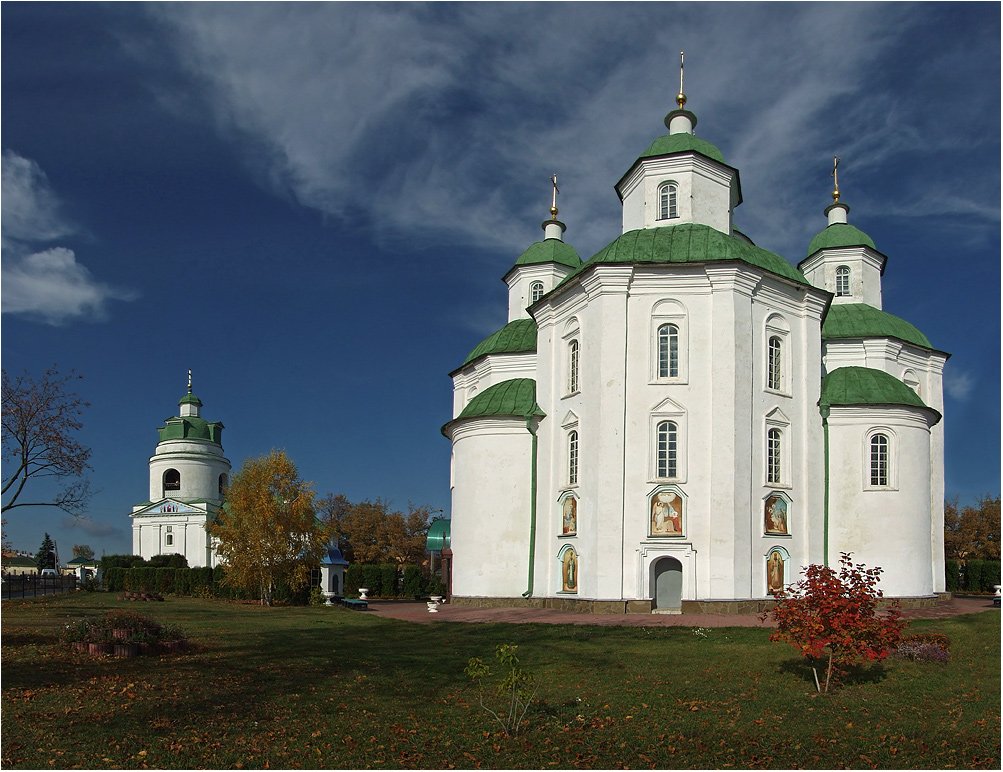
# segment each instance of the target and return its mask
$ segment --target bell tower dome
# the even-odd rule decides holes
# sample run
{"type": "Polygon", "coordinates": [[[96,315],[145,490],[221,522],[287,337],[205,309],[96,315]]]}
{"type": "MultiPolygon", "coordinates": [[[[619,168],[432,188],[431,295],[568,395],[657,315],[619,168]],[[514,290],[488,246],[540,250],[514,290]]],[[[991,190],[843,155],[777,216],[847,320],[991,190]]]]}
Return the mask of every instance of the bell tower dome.
{"type": "Polygon", "coordinates": [[[222,500],[231,469],[230,461],[224,456],[221,438],[224,425],[220,422],[210,422],[201,417],[202,401],[193,393],[189,371],[188,391],[179,401],[178,415],[165,419],[163,426],[158,429],[159,441],[153,456],[149,460],[150,483],[149,487],[150,501],[154,502],[168,498],[185,501],[197,501],[218,504],[222,500]]]}

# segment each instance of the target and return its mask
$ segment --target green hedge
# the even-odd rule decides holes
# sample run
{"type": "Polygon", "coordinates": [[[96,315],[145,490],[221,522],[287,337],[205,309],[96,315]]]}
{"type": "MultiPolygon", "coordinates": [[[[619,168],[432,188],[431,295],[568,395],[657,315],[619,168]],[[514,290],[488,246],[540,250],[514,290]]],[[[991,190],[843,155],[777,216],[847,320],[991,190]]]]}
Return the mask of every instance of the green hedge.
{"type": "Polygon", "coordinates": [[[945,561],[945,573],[946,591],[954,593],[960,590],[961,579],[959,562],[955,560],[949,559],[945,561]]]}
{"type": "Polygon", "coordinates": [[[961,572],[962,576],[959,590],[972,593],[992,593],[995,585],[1000,584],[1001,565],[1000,561],[971,559],[964,562],[961,572]]]}

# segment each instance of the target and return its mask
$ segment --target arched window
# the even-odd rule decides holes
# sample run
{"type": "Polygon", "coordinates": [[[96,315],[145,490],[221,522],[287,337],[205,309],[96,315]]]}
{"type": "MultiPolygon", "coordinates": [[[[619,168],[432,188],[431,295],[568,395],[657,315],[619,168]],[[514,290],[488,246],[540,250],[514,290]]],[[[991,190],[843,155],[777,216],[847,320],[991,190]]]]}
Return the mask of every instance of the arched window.
{"type": "Polygon", "coordinates": [[[657,329],[658,343],[658,378],[677,378],[679,374],[679,328],[674,324],[663,324],[657,329]]]}
{"type": "Polygon", "coordinates": [[[163,475],[163,490],[165,497],[168,491],[180,491],[180,472],[175,469],[167,469],[163,475]]]}
{"type": "Polygon", "coordinates": [[[568,481],[569,485],[576,485],[578,481],[578,431],[571,431],[568,435],[568,481]]]}
{"type": "Polygon", "coordinates": [[[677,188],[675,183],[663,183],[658,190],[658,220],[678,218],[677,199],[677,188]]]}
{"type": "Polygon", "coordinates": [[[536,302],[544,295],[544,287],[543,282],[535,281],[530,286],[531,304],[536,302]]]}
{"type": "Polygon", "coordinates": [[[579,391],[579,359],[580,345],[578,340],[571,340],[569,345],[568,382],[568,389],[569,393],[575,393],[579,391]]]}
{"type": "Polygon", "coordinates": [[[781,390],[782,384],[782,339],[778,336],[770,336],[768,343],[768,372],[767,387],[772,390],[781,390]]]}
{"type": "Polygon", "coordinates": [[[780,429],[774,428],[770,428],[767,434],[767,483],[778,484],[781,482],[781,451],[782,433],[780,429]]]}
{"type": "Polygon", "coordinates": [[[837,297],[844,296],[850,296],[850,268],[846,266],[839,266],[836,271],[836,277],[835,294],[837,297]]]}
{"type": "Polygon", "coordinates": [[[880,487],[889,486],[889,440],[885,434],[878,433],[871,436],[870,441],[870,485],[880,487]]]}
{"type": "Polygon", "coordinates": [[[228,475],[224,473],[219,475],[218,485],[219,495],[220,499],[224,497],[228,484],[228,475]]]}
{"type": "Polygon", "coordinates": [[[669,421],[664,421],[657,424],[656,435],[656,473],[659,478],[677,478],[678,470],[678,429],[676,423],[669,421]]]}

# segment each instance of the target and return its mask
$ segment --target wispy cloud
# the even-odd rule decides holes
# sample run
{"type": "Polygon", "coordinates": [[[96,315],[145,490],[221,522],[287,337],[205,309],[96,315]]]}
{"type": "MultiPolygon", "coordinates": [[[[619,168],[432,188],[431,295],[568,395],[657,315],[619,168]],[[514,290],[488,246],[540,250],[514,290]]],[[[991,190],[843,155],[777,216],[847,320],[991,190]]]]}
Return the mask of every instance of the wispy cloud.
{"type": "Polygon", "coordinates": [[[92,537],[104,537],[116,535],[121,536],[124,530],[122,527],[112,525],[105,523],[97,522],[88,517],[81,517],[77,518],[70,516],[62,518],[61,527],[69,529],[77,529],[92,537]]]}
{"type": "Polygon", "coordinates": [[[112,300],[133,300],[137,293],[97,281],[85,266],[79,263],[73,250],[58,245],[38,251],[38,245],[71,236],[77,230],[61,213],[60,203],[45,174],[37,163],[10,150],[3,152],[2,179],[2,222],[3,230],[2,313],[20,314],[56,326],[75,319],[99,320],[106,317],[108,302],[112,300]]]}
{"type": "MultiPolygon", "coordinates": [[[[152,10],[170,31],[179,56],[204,89],[204,102],[268,186],[330,216],[368,220],[386,241],[431,239],[515,252],[541,236],[536,226],[546,215],[549,173],[558,172],[562,180],[561,215],[569,225],[568,239],[587,257],[616,235],[621,213],[611,186],[662,128],[677,87],[676,51],[687,49],[689,105],[701,118],[697,132],[720,146],[729,162],[741,169],[746,204],[737,213],[738,224],[758,242],[796,261],[813,233],[823,227],[831,155],[840,152],[855,179],[854,206],[868,202],[863,177],[877,174],[886,159],[927,151],[938,135],[941,112],[917,107],[918,100],[889,102],[887,93],[870,93],[861,85],[895,57],[922,8],[884,4],[724,5],[581,4],[571,16],[564,5],[532,5],[534,24],[526,26],[526,5],[301,4],[294,15],[281,5],[258,4],[235,16],[225,5],[159,4],[152,10]],[[793,47],[790,40],[818,41],[793,47]]],[[[931,50],[917,68],[922,78],[952,53],[931,50]]],[[[963,182],[941,177],[943,194],[963,199],[963,182]]]]}
{"type": "Polygon", "coordinates": [[[969,398],[975,387],[976,383],[976,379],[969,373],[956,367],[952,367],[945,370],[944,377],[944,386],[945,390],[949,396],[958,401],[964,401],[969,398]]]}

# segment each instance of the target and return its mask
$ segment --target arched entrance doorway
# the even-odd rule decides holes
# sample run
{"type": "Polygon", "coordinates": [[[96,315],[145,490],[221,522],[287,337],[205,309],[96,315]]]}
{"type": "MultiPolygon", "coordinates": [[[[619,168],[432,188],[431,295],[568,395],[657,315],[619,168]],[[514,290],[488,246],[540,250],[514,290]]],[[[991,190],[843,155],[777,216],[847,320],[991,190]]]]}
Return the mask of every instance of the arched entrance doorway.
{"type": "Polygon", "coordinates": [[[653,610],[662,613],[677,613],[681,612],[682,588],[682,563],[674,557],[663,557],[652,563],[651,574],[651,583],[653,603],[653,610]]]}

